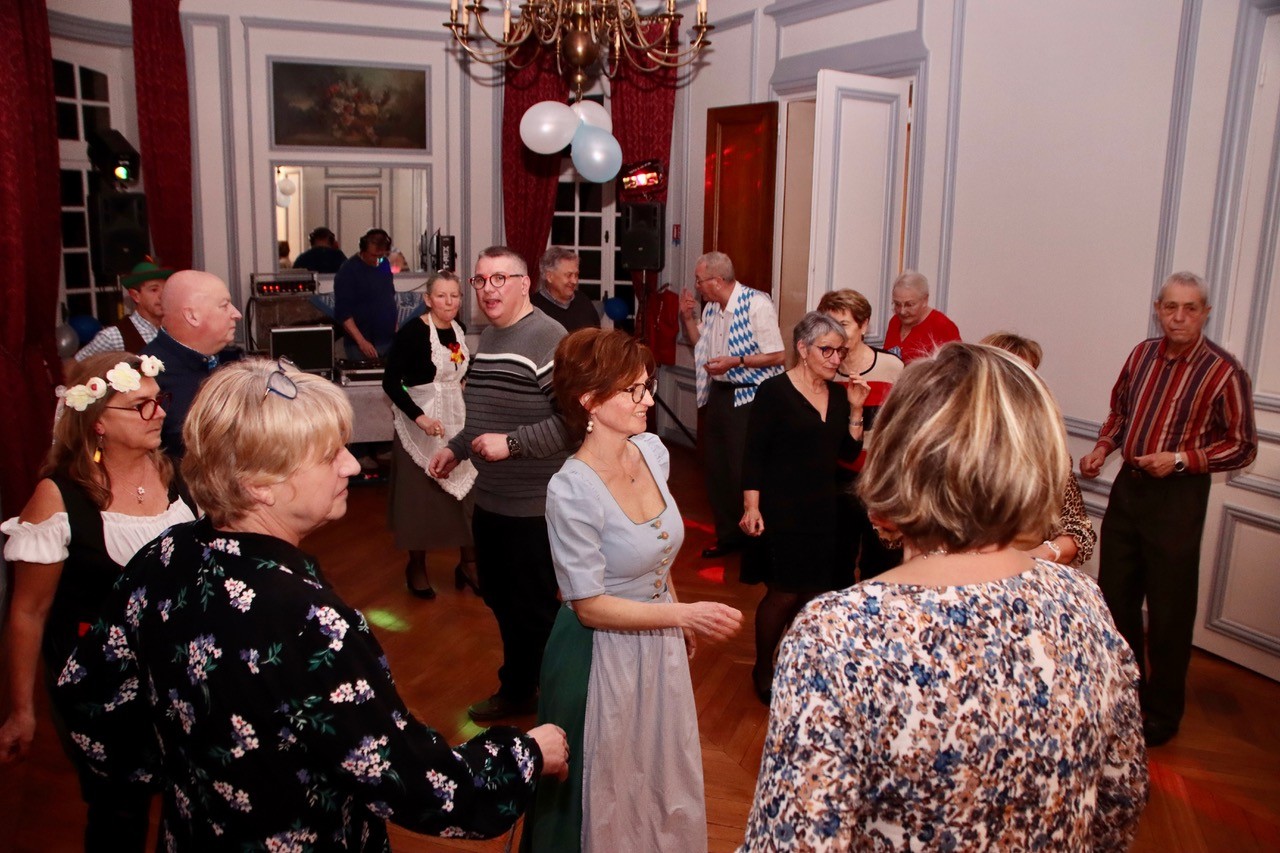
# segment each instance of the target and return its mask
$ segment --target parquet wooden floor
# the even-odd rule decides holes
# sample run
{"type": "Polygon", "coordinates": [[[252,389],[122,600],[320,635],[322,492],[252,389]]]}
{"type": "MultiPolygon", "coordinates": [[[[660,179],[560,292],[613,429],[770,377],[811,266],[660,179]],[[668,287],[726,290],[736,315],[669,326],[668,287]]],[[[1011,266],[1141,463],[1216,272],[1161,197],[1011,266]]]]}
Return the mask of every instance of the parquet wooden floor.
{"type": "MultiPolygon", "coordinates": [[[[1192,663],[1188,712],[1179,737],[1151,753],[1152,794],[1133,849],[1137,851],[1280,851],[1280,685],[1224,661],[1196,651],[1192,663]]],[[[421,601],[405,594],[402,576],[403,555],[395,551],[385,524],[385,487],[353,488],[347,517],[312,536],[303,546],[320,557],[326,574],[349,602],[365,611],[386,651],[402,695],[417,714],[456,742],[478,731],[465,715],[465,706],[493,691],[500,654],[496,625],[481,601],[468,590],[455,591],[450,580],[455,554],[431,554],[430,571],[440,595],[435,601],[421,601]]],[[[697,554],[713,539],[696,459],[691,452],[674,447],[672,489],[686,518],[687,537],[673,574],[682,597],[719,600],[741,608],[748,618],[745,630],[722,645],[703,645],[691,665],[704,754],[711,851],[732,851],[740,841],[753,790],[768,716],[750,689],[749,669],[753,658],[751,620],[760,591],[737,583],[737,561],[703,561],[697,554]]],[[[42,700],[40,729],[31,756],[22,764],[0,767],[0,851],[27,853],[78,850],[84,814],[70,766],[60,751],[42,700]]],[[[502,851],[505,841],[465,842],[426,838],[390,827],[396,851],[502,851]]]]}

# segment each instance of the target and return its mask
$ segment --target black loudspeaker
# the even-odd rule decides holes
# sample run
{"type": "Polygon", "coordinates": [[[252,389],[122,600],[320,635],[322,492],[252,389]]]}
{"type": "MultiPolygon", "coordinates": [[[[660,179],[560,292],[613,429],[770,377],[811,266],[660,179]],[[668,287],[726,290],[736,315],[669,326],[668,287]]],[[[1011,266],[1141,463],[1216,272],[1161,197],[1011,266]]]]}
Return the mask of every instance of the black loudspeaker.
{"type": "Polygon", "coordinates": [[[659,203],[633,203],[621,205],[622,220],[619,234],[618,257],[621,266],[629,271],[655,271],[663,269],[665,262],[665,208],[659,203]]]}
{"type": "Polygon", "coordinates": [[[150,254],[150,247],[145,194],[107,191],[90,194],[89,202],[90,246],[94,272],[99,283],[110,281],[119,275],[127,274],[150,254]]]}

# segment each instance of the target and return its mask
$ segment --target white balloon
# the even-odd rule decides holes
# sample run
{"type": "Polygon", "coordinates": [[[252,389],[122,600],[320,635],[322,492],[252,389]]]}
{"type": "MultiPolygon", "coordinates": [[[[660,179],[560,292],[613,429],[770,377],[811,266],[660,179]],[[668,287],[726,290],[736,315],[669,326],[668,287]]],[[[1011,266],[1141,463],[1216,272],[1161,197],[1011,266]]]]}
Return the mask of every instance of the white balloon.
{"type": "Polygon", "coordinates": [[[566,104],[555,101],[544,101],[535,104],[527,110],[520,122],[520,136],[523,143],[534,152],[541,154],[552,154],[561,150],[572,141],[575,132],[580,124],[579,116],[566,104]]]}
{"type": "Polygon", "coordinates": [[[286,176],[279,181],[277,185],[279,192],[285,196],[291,196],[297,192],[297,185],[290,177],[286,176]]]}
{"type": "Polygon", "coordinates": [[[292,200],[291,196],[283,194],[279,189],[277,189],[276,198],[276,204],[278,207],[287,209],[290,205],[292,200]]]}
{"type": "Polygon", "coordinates": [[[613,126],[610,113],[599,103],[589,100],[582,100],[573,104],[571,108],[583,123],[611,133],[613,126]]]}
{"type": "Polygon", "coordinates": [[[607,131],[584,123],[579,128],[573,139],[571,158],[580,175],[587,180],[596,183],[604,183],[613,179],[619,172],[622,161],[622,151],[616,139],[607,131]]]}

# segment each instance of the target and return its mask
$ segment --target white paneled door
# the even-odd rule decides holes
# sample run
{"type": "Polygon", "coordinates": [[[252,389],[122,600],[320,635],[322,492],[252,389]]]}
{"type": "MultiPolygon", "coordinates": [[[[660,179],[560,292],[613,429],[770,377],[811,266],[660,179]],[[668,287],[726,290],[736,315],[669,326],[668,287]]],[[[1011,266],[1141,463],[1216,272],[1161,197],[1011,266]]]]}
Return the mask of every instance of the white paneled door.
{"type": "Polygon", "coordinates": [[[837,287],[852,287],[869,294],[878,293],[899,273],[905,171],[907,159],[910,81],[823,70],[818,72],[813,175],[813,202],[809,259],[808,306],[816,305],[822,294],[837,287]]]}

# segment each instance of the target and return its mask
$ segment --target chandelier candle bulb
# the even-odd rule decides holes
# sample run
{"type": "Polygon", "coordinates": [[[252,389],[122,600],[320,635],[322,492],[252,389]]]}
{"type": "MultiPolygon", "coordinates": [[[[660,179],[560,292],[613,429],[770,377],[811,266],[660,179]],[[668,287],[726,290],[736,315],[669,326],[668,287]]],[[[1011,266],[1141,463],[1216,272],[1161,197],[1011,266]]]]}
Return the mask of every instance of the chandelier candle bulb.
{"type": "Polygon", "coordinates": [[[505,41],[509,39],[511,28],[511,15],[510,0],[506,0],[504,7],[503,40],[505,41]]]}

